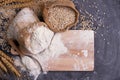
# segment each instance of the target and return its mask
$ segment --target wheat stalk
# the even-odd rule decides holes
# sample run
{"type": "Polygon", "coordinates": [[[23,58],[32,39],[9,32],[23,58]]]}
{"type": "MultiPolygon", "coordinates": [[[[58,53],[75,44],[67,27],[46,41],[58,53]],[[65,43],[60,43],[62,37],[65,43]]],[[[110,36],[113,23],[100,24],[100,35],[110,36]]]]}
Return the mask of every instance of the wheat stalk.
{"type": "Polygon", "coordinates": [[[6,0],[2,2],[2,5],[4,5],[14,2],[21,2],[19,3],[23,2],[22,3],[31,1],[33,0],[6,0]]]}
{"type": "Polygon", "coordinates": [[[34,0],[5,0],[4,2],[3,0],[1,4],[0,2],[0,6],[1,6],[5,8],[19,8],[26,7],[30,6],[34,4],[34,0]],[[18,2],[16,4],[12,3],[14,2],[18,2]],[[13,4],[10,4],[11,3],[13,4]]]}
{"type": "Polygon", "coordinates": [[[7,60],[6,58],[1,57],[2,62],[4,63],[6,67],[10,69],[10,70],[16,74],[16,76],[20,77],[21,75],[20,74],[14,66],[8,61],[7,60]]]}
{"type": "Polygon", "coordinates": [[[30,2],[24,3],[15,4],[6,6],[3,8],[11,9],[15,8],[19,8],[28,7],[34,4],[31,0],[30,2]]]}
{"type": "Polygon", "coordinates": [[[13,63],[13,59],[8,56],[2,51],[0,51],[0,68],[7,73],[7,72],[9,68],[9,70],[15,73],[16,75],[16,76],[20,77],[21,75],[20,74],[14,66],[13,63]],[[8,68],[8,69],[7,69],[7,68],[8,68]]]}
{"type": "Polygon", "coordinates": [[[13,2],[25,2],[34,1],[32,0],[6,0],[5,3],[8,3],[6,4],[13,2]]]}

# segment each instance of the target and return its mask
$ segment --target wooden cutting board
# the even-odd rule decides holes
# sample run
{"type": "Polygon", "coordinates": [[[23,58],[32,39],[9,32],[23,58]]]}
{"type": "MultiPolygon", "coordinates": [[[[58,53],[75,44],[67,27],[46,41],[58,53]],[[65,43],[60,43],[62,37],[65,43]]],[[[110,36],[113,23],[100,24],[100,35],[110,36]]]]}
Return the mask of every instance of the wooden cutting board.
{"type": "Polygon", "coordinates": [[[58,33],[61,34],[62,40],[63,44],[64,42],[65,48],[66,46],[68,50],[67,53],[62,54],[57,57],[59,58],[53,58],[48,60],[48,62],[47,62],[49,67],[46,68],[45,71],[93,71],[94,69],[94,31],[90,30],[72,30],[68,31],[62,33],[58,33]]]}

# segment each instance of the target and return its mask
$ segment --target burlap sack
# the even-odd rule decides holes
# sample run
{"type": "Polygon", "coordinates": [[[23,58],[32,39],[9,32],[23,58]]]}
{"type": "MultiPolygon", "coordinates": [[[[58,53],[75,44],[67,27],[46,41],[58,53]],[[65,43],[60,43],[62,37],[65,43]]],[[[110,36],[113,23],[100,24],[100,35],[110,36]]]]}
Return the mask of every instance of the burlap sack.
{"type": "Polygon", "coordinates": [[[7,40],[10,45],[11,46],[13,50],[14,50],[16,51],[11,53],[14,55],[28,55],[33,54],[35,53],[31,53],[27,48],[28,48],[30,44],[31,43],[27,41],[29,37],[34,33],[32,32],[36,30],[35,29],[39,27],[40,26],[48,26],[43,22],[38,22],[40,23],[35,22],[37,23],[32,24],[29,26],[20,30],[18,33],[21,34],[19,35],[18,34],[18,39],[16,40],[13,38],[8,38],[7,40]],[[36,28],[32,26],[35,24],[39,24],[40,25],[36,27],[36,28]],[[22,35],[24,36],[19,36],[21,35],[22,35]],[[28,31],[31,30],[30,32],[28,31]]]}
{"type": "Polygon", "coordinates": [[[56,0],[58,1],[50,2],[46,2],[43,9],[43,18],[45,22],[52,31],[57,32],[62,32],[76,25],[78,21],[79,15],[79,13],[75,7],[74,3],[72,1],[68,0],[56,0]],[[64,29],[59,29],[59,27],[55,28],[54,29],[52,23],[51,25],[48,19],[49,15],[48,13],[49,9],[56,7],[56,6],[67,7],[72,9],[75,13],[75,19],[74,23],[70,24],[69,24],[66,26],[64,26],[64,29]]]}

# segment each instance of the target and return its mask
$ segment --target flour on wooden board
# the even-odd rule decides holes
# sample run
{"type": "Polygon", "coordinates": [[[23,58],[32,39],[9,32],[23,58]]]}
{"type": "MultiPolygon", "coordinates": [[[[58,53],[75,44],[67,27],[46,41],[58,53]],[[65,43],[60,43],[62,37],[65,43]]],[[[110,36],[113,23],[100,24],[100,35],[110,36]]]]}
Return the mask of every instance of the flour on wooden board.
{"type": "Polygon", "coordinates": [[[88,50],[82,50],[81,52],[83,53],[85,57],[88,57],[88,50]]]}

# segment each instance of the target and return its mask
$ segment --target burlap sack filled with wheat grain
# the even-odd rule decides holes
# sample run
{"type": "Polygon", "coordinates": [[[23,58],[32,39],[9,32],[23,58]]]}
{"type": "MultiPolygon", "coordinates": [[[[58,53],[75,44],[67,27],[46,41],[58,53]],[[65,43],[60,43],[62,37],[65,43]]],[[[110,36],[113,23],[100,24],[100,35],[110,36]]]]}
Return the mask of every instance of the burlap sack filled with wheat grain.
{"type": "Polygon", "coordinates": [[[79,13],[75,7],[74,3],[72,1],[66,0],[57,0],[59,1],[50,2],[46,2],[44,6],[43,13],[43,18],[45,22],[52,31],[57,32],[61,32],[66,30],[72,27],[77,24],[79,15],[79,13]]]}

